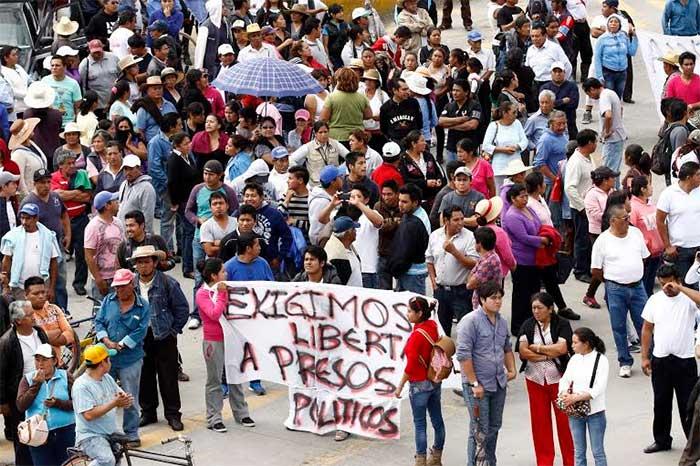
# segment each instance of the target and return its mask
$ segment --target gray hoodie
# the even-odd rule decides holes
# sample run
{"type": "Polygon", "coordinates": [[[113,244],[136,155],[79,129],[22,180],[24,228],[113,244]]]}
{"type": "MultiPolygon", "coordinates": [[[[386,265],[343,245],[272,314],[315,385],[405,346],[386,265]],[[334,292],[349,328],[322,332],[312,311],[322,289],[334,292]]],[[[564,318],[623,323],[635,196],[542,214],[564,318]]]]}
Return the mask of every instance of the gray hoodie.
{"type": "Polygon", "coordinates": [[[151,182],[151,177],[147,175],[142,175],[132,183],[125,180],[122,183],[119,190],[119,208],[118,217],[123,223],[125,220],[125,215],[134,210],[141,211],[145,218],[146,232],[153,233],[153,222],[157,196],[154,188],[151,182]]]}
{"type": "Polygon", "coordinates": [[[319,222],[319,214],[331,201],[331,196],[325,189],[320,186],[317,186],[312,189],[309,195],[308,206],[308,210],[310,226],[309,231],[309,237],[311,244],[318,245],[321,239],[328,239],[332,232],[332,222],[327,223],[325,225],[319,222]]]}

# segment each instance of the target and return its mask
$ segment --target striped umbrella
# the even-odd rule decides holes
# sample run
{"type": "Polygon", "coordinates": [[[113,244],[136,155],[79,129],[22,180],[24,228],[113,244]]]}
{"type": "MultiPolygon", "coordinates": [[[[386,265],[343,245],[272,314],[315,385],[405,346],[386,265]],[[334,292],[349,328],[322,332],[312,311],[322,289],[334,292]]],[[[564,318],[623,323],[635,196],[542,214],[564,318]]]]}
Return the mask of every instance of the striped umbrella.
{"type": "Polygon", "coordinates": [[[316,80],[306,73],[296,65],[276,58],[262,57],[239,63],[220,74],[212,83],[218,89],[236,94],[252,95],[259,97],[281,97],[294,96],[299,97],[319,92],[323,90],[316,80]]]}

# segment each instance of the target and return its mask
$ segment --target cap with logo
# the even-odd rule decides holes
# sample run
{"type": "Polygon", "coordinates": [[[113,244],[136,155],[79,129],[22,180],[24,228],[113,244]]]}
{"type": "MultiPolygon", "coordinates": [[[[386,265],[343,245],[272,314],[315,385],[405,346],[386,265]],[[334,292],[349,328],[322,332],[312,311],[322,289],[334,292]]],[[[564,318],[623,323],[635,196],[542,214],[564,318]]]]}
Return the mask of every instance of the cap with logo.
{"type": "Polygon", "coordinates": [[[470,169],[464,166],[463,166],[456,169],[453,175],[456,179],[457,175],[465,175],[469,177],[470,178],[472,178],[472,173],[470,169]]]}
{"type": "Polygon", "coordinates": [[[37,205],[33,203],[25,203],[20,209],[19,214],[25,214],[34,217],[34,216],[38,216],[39,212],[39,209],[37,205]]]}
{"type": "Polygon", "coordinates": [[[127,269],[118,269],[115,273],[111,286],[115,287],[127,285],[133,282],[134,277],[134,273],[127,269]]]}
{"type": "Polygon", "coordinates": [[[273,148],[271,152],[271,155],[274,160],[283,159],[281,158],[289,157],[289,153],[286,147],[284,146],[278,146],[274,148],[273,148]]]}
{"type": "Polygon", "coordinates": [[[310,113],[305,109],[300,109],[296,111],[294,115],[296,120],[303,119],[301,120],[309,121],[310,117],[310,113]]]}
{"type": "Polygon", "coordinates": [[[479,31],[473,30],[467,34],[468,41],[475,42],[480,41],[483,39],[482,35],[479,31]]]}
{"type": "Polygon", "coordinates": [[[44,168],[39,168],[41,169],[36,170],[33,175],[33,180],[35,183],[43,179],[50,179],[52,175],[51,174],[48,169],[44,168]]]}

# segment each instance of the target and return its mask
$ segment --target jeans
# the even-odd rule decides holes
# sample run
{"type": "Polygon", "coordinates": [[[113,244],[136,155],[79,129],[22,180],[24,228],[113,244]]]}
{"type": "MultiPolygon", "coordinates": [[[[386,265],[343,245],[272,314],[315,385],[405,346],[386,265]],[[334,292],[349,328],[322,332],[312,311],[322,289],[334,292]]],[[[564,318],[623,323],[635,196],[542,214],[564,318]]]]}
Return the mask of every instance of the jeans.
{"type": "Polygon", "coordinates": [[[578,276],[586,274],[590,275],[591,246],[588,229],[588,222],[585,210],[578,211],[572,208],[572,214],[574,226],[574,275],[578,276]]]}
{"type": "Polygon", "coordinates": [[[165,240],[169,252],[175,252],[175,245],[173,239],[175,231],[176,213],[172,209],[172,204],[167,190],[160,194],[162,210],[160,222],[160,234],[165,240]]]}
{"type": "Polygon", "coordinates": [[[181,228],[182,232],[182,244],[180,246],[178,251],[182,258],[182,265],[183,273],[189,273],[194,271],[193,254],[193,249],[192,245],[195,231],[195,227],[185,218],[185,206],[181,204],[178,206],[177,217],[177,221],[181,228]]]}
{"type": "Polygon", "coordinates": [[[627,70],[619,71],[614,71],[603,67],[603,72],[604,84],[606,88],[612,90],[616,93],[620,100],[622,100],[625,87],[625,83],[627,78],[627,70]]]}
{"type": "Polygon", "coordinates": [[[397,285],[395,291],[410,291],[421,295],[425,295],[426,291],[426,274],[412,275],[404,274],[397,278],[397,285]]]}
{"type": "MultiPolygon", "coordinates": [[[[202,276],[198,270],[196,266],[194,271],[195,275],[195,283],[193,291],[193,304],[192,311],[189,316],[192,318],[200,319],[199,312],[196,302],[196,293],[200,286],[201,287],[203,281],[202,276]]],[[[192,243],[192,254],[193,262],[195,265],[200,261],[206,259],[205,253],[201,244],[198,238],[193,238],[192,243]]]]}
{"type": "Polygon", "coordinates": [[[110,289],[109,288],[106,294],[102,294],[97,286],[96,282],[94,280],[92,281],[90,295],[95,299],[101,301],[107,296],[111,290],[111,284],[113,280],[111,279],[107,279],[109,280],[106,280],[110,289]]]}
{"type": "MultiPolygon", "coordinates": [[[[700,249],[700,248],[696,247],[686,248],[681,247],[677,247],[677,252],[678,256],[675,262],[675,265],[684,281],[685,281],[685,276],[695,260],[695,255],[700,249]]],[[[694,289],[698,290],[698,283],[691,285],[685,285],[694,289]]]]}
{"type": "Polygon", "coordinates": [[[643,285],[648,297],[651,297],[653,293],[656,277],[656,273],[661,264],[662,260],[662,256],[658,256],[654,257],[648,257],[644,265],[644,274],[642,280],[643,285]]]}
{"type": "Polygon", "coordinates": [[[458,322],[464,316],[472,311],[472,290],[467,290],[464,285],[458,286],[453,286],[448,289],[439,285],[434,291],[434,296],[438,301],[438,319],[446,335],[450,337],[452,328],[453,318],[456,318],[458,322]]]}
{"type": "Polygon", "coordinates": [[[68,312],[68,296],[66,287],[67,283],[66,261],[63,257],[62,251],[59,255],[58,260],[57,275],[55,287],[55,293],[54,302],[66,312],[68,312]]]}
{"type": "Polygon", "coordinates": [[[470,419],[470,430],[467,448],[467,466],[475,466],[476,448],[476,441],[475,436],[478,431],[482,432],[484,435],[483,447],[485,451],[487,463],[491,466],[496,466],[497,462],[496,457],[496,449],[498,434],[501,427],[506,396],[507,392],[506,388],[497,388],[495,392],[485,391],[482,399],[476,399],[473,394],[471,387],[463,383],[463,395],[468,406],[470,419]],[[474,407],[478,405],[479,409],[478,424],[474,414],[474,407]]]}
{"type": "Polygon", "coordinates": [[[138,404],[141,372],[143,361],[141,360],[127,367],[118,369],[112,366],[110,373],[115,380],[119,379],[123,390],[133,396],[134,400],[134,404],[128,408],[124,408],[123,421],[123,431],[129,440],[139,440],[138,431],[140,421],[139,408],[138,404]]]}
{"type": "Polygon", "coordinates": [[[604,438],[606,426],[606,422],[605,411],[601,411],[583,418],[579,418],[569,417],[569,425],[574,442],[575,454],[575,466],[587,466],[586,454],[587,450],[586,427],[588,429],[595,466],[607,466],[607,461],[604,446],[604,438]]]}
{"type": "MultiPolygon", "coordinates": [[[[614,141],[604,142],[602,151],[603,159],[603,164],[614,171],[619,172],[621,167],[624,144],[624,141],[620,140],[618,141],[614,141]]],[[[618,175],[615,181],[615,189],[620,189],[620,179],[618,175]]]]}
{"type": "Polygon", "coordinates": [[[366,273],[362,272],[362,282],[364,288],[375,289],[379,289],[379,278],[377,273],[366,273]]]}
{"type": "Polygon", "coordinates": [[[619,285],[610,281],[605,281],[606,300],[612,329],[620,366],[632,366],[634,361],[629,352],[627,336],[627,329],[626,325],[628,311],[638,335],[641,335],[642,321],[641,314],[647,300],[647,295],[641,282],[632,287],[619,285]]]}
{"type": "Polygon", "coordinates": [[[38,447],[29,447],[30,452],[34,466],[52,466],[63,463],[68,459],[67,448],[75,446],[75,424],[70,425],[49,431],[47,443],[38,447]]]}
{"type": "Polygon", "coordinates": [[[70,220],[72,236],[71,240],[74,253],[75,265],[75,272],[73,282],[73,286],[85,286],[87,282],[88,274],[87,264],[85,260],[84,249],[84,232],[89,220],[87,214],[83,214],[70,220]]]}
{"type": "Polygon", "coordinates": [[[427,454],[427,427],[426,412],[430,414],[431,423],[435,432],[435,439],[433,448],[437,450],[442,450],[445,442],[445,426],[443,420],[441,409],[441,384],[427,380],[419,382],[410,382],[409,389],[409,398],[411,406],[413,418],[415,434],[416,454],[423,455],[427,454]]]}
{"type": "Polygon", "coordinates": [[[387,270],[387,258],[385,257],[379,256],[377,266],[377,273],[379,285],[379,289],[388,290],[393,290],[393,278],[387,270]]]}
{"type": "Polygon", "coordinates": [[[106,437],[98,436],[94,436],[83,440],[76,446],[81,450],[89,457],[93,460],[90,464],[90,466],[114,466],[116,463],[109,441],[106,437]]]}

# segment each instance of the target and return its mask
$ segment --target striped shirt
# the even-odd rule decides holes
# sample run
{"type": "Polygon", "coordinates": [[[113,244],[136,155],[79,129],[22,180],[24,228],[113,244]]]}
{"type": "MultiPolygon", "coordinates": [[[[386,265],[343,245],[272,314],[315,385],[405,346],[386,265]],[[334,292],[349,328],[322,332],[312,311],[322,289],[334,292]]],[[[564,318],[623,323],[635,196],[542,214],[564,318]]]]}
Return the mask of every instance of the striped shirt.
{"type": "Polygon", "coordinates": [[[287,214],[292,221],[291,225],[300,229],[307,237],[309,228],[309,213],[308,204],[309,196],[308,193],[303,196],[292,195],[287,205],[285,207],[284,203],[280,203],[279,208],[283,213],[287,214]]]}

